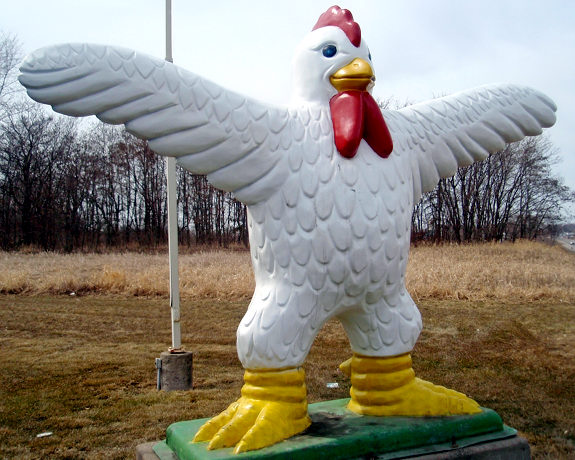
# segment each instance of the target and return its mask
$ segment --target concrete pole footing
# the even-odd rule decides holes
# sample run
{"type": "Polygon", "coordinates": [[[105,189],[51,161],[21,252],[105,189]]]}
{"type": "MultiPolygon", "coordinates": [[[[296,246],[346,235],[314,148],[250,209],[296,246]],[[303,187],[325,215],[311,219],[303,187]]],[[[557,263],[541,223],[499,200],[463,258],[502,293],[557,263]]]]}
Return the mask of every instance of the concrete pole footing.
{"type": "Polygon", "coordinates": [[[167,391],[182,390],[190,390],[193,386],[193,353],[184,351],[175,353],[167,351],[160,354],[161,365],[159,383],[159,389],[167,391]]]}

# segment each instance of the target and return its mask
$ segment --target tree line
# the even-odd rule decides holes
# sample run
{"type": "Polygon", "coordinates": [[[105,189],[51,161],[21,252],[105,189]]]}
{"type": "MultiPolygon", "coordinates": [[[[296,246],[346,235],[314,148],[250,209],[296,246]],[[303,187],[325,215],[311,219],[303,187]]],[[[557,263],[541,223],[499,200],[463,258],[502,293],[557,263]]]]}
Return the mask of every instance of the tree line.
{"type": "MultiPolygon", "coordinates": [[[[21,59],[17,41],[12,37],[0,34],[0,248],[6,250],[33,247],[49,250],[97,250],[105,247],[128,248],[148,248],[164,245],[167,241],[167,223],[165,161],[151,151],[147,143],[128,134],[123,128],[57,115],[26,98],[16,80],[17,66],[21,59]]],[[[494,240],[537,237],[561,216],[561,207],[574,196],[550,170],[557,156],[548,140],[540,137],[528,139],[510,146],[481,163],[459,170],[455,177],[444,180],[416,206],[413,218],[413,240],[428,239],[435,241],[457,241],[494,240]]],[[[178,168],[178,222],[180,243],[188,246],[241,244],[247,246],[247,216],[245,207],[229,194],[211,187],[204,176],[192,175],[178,168]]]]}
{"type": "MultiPolygon", "coordinates": [[[[26,102],[16,107],[3,119],[0,137],[0,247],[7,249],[32,246],[48,250],[93,250],[105,247],[130,248],[163,246],[167,240],[167,222],[165,161],[150,150],[147,142],[133,137],[121,128],[97,123],[83,123],[74,119],[51,115],[36,104],[26,102]]],[[[211,188],[204,176],[190,175],[178,168],[179,237],[182,245],[215,244],[225,246],[234,242],[247,245],[247,219],[245,207],[234,200],[230,194],[211,188]]]]}
{"type": "Polygon", "coordinates": [[[574,193],[553,174],[552,167],[557,160],[557,155],[550,141],[544,136],[526,138],[519,142],[508,144],[505,149],[492,155],[485,160],[464,168],[460,168],[453,177],[440,180],[438,186],[424,197],[415,207],[412,222],[412,239],[420,239],[457,242],[514,240],[520,238],[534,239],[557,230],[556,224],[561,220],[563,206],[574,199],[574,193]]]}

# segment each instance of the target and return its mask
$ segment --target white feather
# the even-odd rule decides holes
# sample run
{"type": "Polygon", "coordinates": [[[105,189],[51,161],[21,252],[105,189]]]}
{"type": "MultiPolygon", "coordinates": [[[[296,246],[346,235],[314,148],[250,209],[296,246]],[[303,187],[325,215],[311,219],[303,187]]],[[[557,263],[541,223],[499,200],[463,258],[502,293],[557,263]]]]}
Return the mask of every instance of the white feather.
{"type": "Polygon", "coordinates": [[[418,171],[412,170],[414,177],[414,197],[417,202],[421,193],[432,190],[440,178],[452,176],[458,167],[465,166],[503,148],[506,142],[518,141],[524,137],[540,134],[542,129],[554,125],[556,105],[544,95],[530,88],[507,84],[484,86],[404,108],[398,111],[402,117],[384,111],[384,115],[394,136],[394,151],[402,156],[416,154],[418,171]]]}
{"type": "Polygon", "coordinates": [[[106,122],[126,125],[127,130],[137,136],[149,140],[151,148],[161,154],[175,156],[183,167],[197,173],[209,174],[209,179],[215,186],[231,192],[241,191],[240,198],[250,204],[266,199],[279,188],[287,176],[288,171],[284,164],[285,150],[291,143],[292,136],[281,135],[297,129],[294,125],[302,124],[284,109],[263,104],[219,87],[197,75],[162,60],[122,48],[87,44],[69,44],[44,48],[30,55],[22,64],[20,80],[34,100],[52,105],[55,111],[74,116],[95,115],[106,122]],[[273,185],[265,179],[270,175],[274,177],[273,185]],[[280,147],[276,149],[268,148],[275,142],[280,147]]]}

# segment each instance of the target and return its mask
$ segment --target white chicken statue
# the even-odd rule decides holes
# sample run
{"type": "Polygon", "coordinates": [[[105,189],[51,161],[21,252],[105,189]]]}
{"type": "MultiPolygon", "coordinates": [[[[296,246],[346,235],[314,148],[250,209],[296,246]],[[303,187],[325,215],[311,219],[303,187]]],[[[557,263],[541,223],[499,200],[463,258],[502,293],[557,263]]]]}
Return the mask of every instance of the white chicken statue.
{"type": "Polygon", "coordinates": [[[170,63],[128,49],[87,44],[67,44],[39,49],[22,62],[20,81],[34,100],[52,105],[55,111],[74,116],[95,115],[104,122],[124,125],[129,132],[148,141],[151,148],[161,155],[175,156],[182,168],[206,175],[214,186],[230,192],[247,205],[251,254],[257,288],[237,331],[237,352],[246,372],[240,398],[199,430],[195,442],[209,441],[208,449],[235,446],[235,453],[266,447],[301,432],[310,425],[302,365],[319,330],[330,318],[338,318],[346,331],[354,356],[342,367],[351,374],[350,410],[358,414],[415,416],[469,414],[481,411],[478,404],[461,393],[415,378],[410,355],[422,327],[421,315],[405,287],[412,209],[424,192],[432,190],[438,181],[506,146],[554,124],[556,107],[550,99],[533,89],[509,84],[486,86],[396,110],[380,110],[370,93],[375,80],[369,49],[350,12],[335,6],[328,9],[298,47],[293,62],[293,97],[289,108],[261,103],[230,91],[170,63]]]}

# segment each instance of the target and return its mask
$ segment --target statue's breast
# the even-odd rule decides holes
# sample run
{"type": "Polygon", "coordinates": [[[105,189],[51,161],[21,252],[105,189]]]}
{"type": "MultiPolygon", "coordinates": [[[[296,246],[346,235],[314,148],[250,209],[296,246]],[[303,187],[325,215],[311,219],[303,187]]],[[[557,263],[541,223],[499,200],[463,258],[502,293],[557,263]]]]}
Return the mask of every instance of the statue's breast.
{"type": "Polygon", "coordinates": [[[398,170],[401,166],[398,157],[379,158],[363,141],[356,156],[352,159],[343,158],[326,142],[320,142],[313,162],[305,158],[279,191],[266,202],[250,207],[250,241],[256,281],[267,282],[271,278],[287,278],[291,283],[300,286],[307,282],[314,291],[343,289],[347,295],[354,297],[368,289],[371,284],[381,282],[389,271],[403,271],[409,239],[411,212],[411,185],[398,170]]]}

